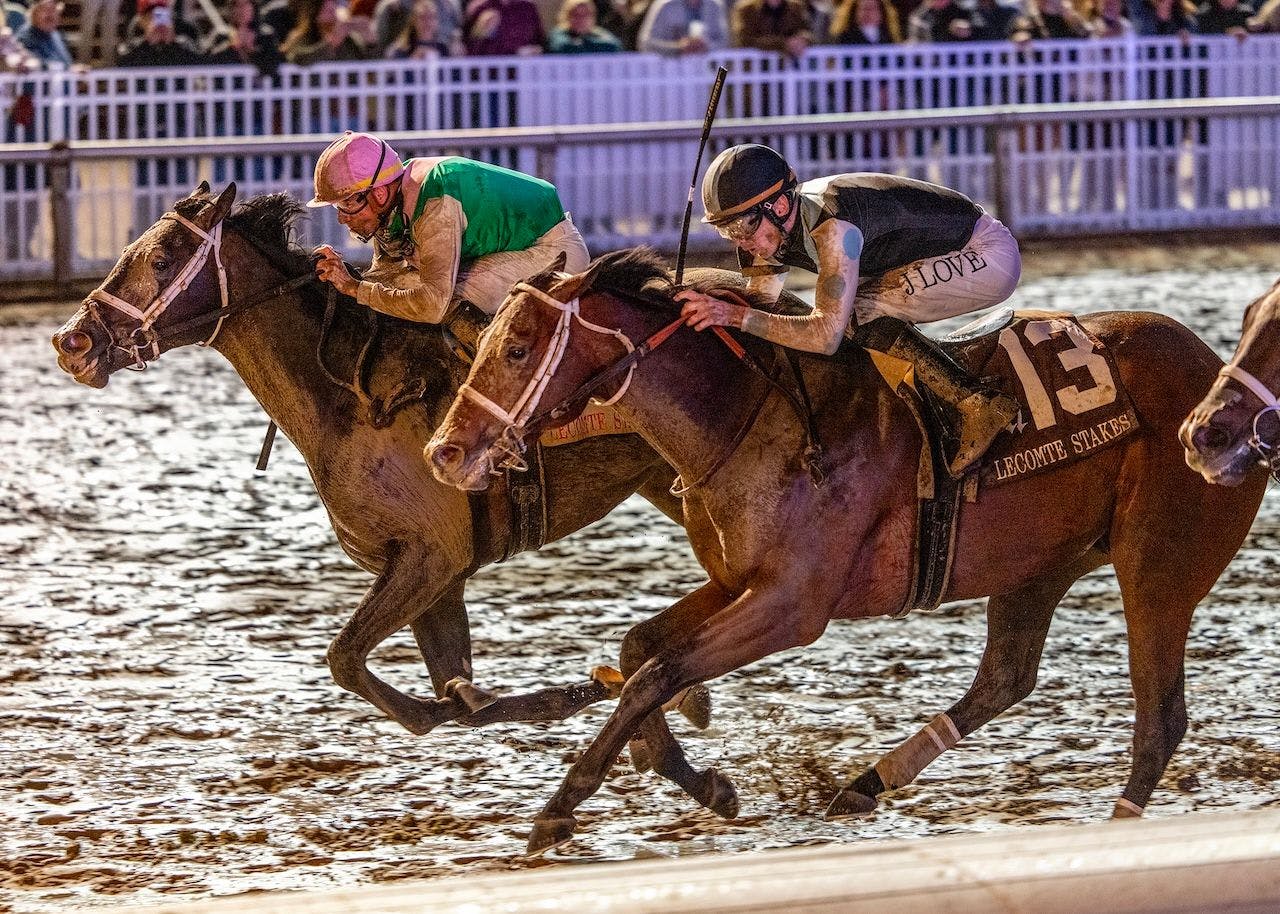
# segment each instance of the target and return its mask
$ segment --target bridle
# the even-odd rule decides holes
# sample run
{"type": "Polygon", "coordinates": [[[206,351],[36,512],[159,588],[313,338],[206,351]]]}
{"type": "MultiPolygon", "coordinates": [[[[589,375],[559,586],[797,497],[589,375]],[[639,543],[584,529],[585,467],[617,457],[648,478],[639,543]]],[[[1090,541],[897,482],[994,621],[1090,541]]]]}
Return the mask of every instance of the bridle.
{"type": "MultiPolygon", "coordinates": [[[[535,417],[535,412],[548,385],[563,359],[574,323],[590,331],[613,337],[627,350],[622,359],[604,371],[615,373],[618,366],[625,366],[626,378],[604,405],[612,405],[624,395],[630,384],[638,357],[637,348],[623,332],[594,324],[581,316],[578,296],[565,303],[524,281],[513,286],[512,295],[523,293],[559,311],[556,326],[538,367],[510,408],[504,408],[466,382],[460,387],[459,393],[486,411],[504,425],[493,446],[504,456],[490,468],[496,474],[509,469],[520,471],[525,470],[523,430],[532,423],[553,417],[568,406],[568,401],[535,417]]],[[[573,395],[574,400],[600,386],[607,379],[597,374],[573,395]]],[[[684,320],[679,320],[669,326],[673,333],[684,320]]]]}
{"type": "MultiPolygon", "coordinates": [[[[150,349],[151,360],[160,357],[162,336],[151,328],[177,297],[186,289],[205,266],[211,254],[216,265],[220,296],[220,306],[212,333],[197,345],[206,346],[211,344],[221,330],[228,308],[228,290],[226,273],[221,257],[222,221],[208,231],[176,212],[167,212],[160,218],[177,221],[202,239],[196,250],[169,284],[160,290],[145,307],[140,308],[99,287],[89,294],[88,299],[106,305],[138,320],[140,324],[131,331],[126,341],[118,341],[97,314],[92,315],[108,333],[111,347],[132,360],[126,367],[132,370],[143,371],[149,361],[143,354],[143,349],[150,349]]],[[[172,335],[172,328],[168,328],[166,335],[172,335]]]]}
{"type": "MultiPolygon", "coordinates": [[[[512,295],[523,292],[561,312],[543,359],[512,407],[506,410],[465,382],[458,393],[478,405],[504,425],[491,447],[504,455],[489,468],[496,475],[510,469],[524,470],[525,428],[539,428],[566,415],[571,407],[612,381],[626,375],[612,396],[603,405],[611,405],[619,400],[629,388],[637,363],[672,336],[686,321],[681,315],[636,345],[624,333],[588,322],[579,314],[579,296],[566,303],[523,281],[513,288],[512,295]],[[622,357],[596,372],[558,403],[535,414],[544,391],[563,358],[574,321],[589,330],[614,337],[627,349],[622,357]]],[[[805,445],[802,461],[817,486],[826,476],[821,443],[818,438],[807,396],[789,390],[722,327],[716,325],[712,330],[733,355],[769,384],[735,436],[705,471],[692,483],[683,483],[678,476],[671,491],[679,496],[705,484],[725,465],[754,425],[772,388],[782,393],[803,420],[805,445]]],[[[480,337],[480,346],[493,325],[480,337]]]]}
{"type": "Polygon", "coordinates": [[[89,294],[89,314],[108,338],[108,348],[122,353],[130,362],[123,367],[140,372],[161,355],[161,345],[195,328],[214,322],[213,331],[196,345],[210,346],[230,316],[301,287],[315,280],[315,273],[308,272],[268,289],[250,299],[230,304],[226,271],[221,259],[222,221],[207,231],[176,212],[167,212],[160,218],[176,220],[203,240],[171,282],[158,292],[145,307],[140,308],[99,287],[89,294]],[[216,266],[219,288],[219,309],[161,328],[155,327],[156,322],[181,293],[187,289],[211,258],[216,266]],[[120,341],[92,304],[104,304],[138,320],[140,324],[132,330],[124,341],[120,341]]]}
{"type": "Polygon", "coordinates": [[[1280,474],[1280,451],[1275,443],[1269,443],[1264,440],[1259,429],[1260,420],[1266,415],[1275,414],[1280,418],[1280,399],[1264,384],[1253,375],[1238,365],[1233,363],[1224,366],[1218,373],[1221,378],[1234,380],[1246,388],[1263,403],[1263,407],[1254,416],[1252,422],[1252,436],[1246,441],[1249,448],[1258,456],[1261,463],[1267,467],[1274,477],[1280,474]]]}

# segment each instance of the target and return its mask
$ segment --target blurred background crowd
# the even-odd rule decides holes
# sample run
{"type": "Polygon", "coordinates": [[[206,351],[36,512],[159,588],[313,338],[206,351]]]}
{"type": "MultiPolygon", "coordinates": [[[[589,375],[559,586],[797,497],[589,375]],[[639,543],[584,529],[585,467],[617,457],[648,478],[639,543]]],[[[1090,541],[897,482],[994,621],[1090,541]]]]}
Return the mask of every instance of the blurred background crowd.
{"type": "Polygon", "coordinates": [[[9,71],[117,66],[138,67],[250,64],[269,75],[284,62],[304,66],[315,62],[501,55],[600,53],[636,51],[672,55],[698,54],[744,46],[800,58],[811,45],[871,45],[913,42],[1010,41],[1151,35],[1229,34],[1244,40],[1250,32],[1280,32],[1280,0],[1268,0],[1257,8],[1243,0],[1053,0],[464,0],[46,0],[4,0],[4,23],[0,27],[0,62],[9,71]]]}

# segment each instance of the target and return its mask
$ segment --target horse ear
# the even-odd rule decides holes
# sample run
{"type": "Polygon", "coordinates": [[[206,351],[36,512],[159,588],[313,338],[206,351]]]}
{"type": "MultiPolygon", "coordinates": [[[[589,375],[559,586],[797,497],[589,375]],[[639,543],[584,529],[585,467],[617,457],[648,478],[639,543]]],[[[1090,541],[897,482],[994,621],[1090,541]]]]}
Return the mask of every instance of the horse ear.
{"type": "Polygon", "coordinates": [[[208,195],[211,191],[211,186],[207,180],[202,180],[192,196],[203,196],[208,195]]]}
{"type": "Polygon", "coordinates": [[[597,260],[590,265],[587,270],[579,274],[568,277],[556,286],[556,297],[566,301],[579,296],[592,286],[601,261],[597,260]]]}
{"type": "Polygon", "coordinates": [[[548,288],[558,273],[562,272],[568,255],[562,250],[551,263],[543,270],[525,280],[529,284],[541,289],[548,288]]]}
{"type": "Polygon", "coordinates": [[[237,192],[237,187],[234,180],[222,191],[212,205],[211,212],[207,228],[211,229],[225,219],[234,204],[237,192]]]}

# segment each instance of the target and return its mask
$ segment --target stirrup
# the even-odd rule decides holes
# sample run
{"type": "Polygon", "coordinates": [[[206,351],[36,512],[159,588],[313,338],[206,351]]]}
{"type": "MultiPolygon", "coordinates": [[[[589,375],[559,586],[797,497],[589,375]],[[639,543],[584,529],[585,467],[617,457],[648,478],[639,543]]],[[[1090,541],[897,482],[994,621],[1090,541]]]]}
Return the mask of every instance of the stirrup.
{"type": "Polygon", "coordinates": [[[994,440],[1018,414],[1019,406],[1016,400],[1004,394],[981,392],[972,395],[961,403],[977,398],[983,401],[979,411],[973,414],[959,408],[959,420],[955,431],[960,440],[955,454],[948,464],[948,471],[953,478],[960,479],[969,468],[983,456],[994,440]]]}

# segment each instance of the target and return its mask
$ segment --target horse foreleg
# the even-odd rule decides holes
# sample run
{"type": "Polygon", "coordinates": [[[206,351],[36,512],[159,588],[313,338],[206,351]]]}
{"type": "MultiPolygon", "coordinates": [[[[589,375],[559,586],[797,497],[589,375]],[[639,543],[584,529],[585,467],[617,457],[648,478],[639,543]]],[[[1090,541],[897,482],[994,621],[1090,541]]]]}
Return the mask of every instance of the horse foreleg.
{"type": "Polygon", "coordinates": [[[650,472],[647,480],[637,487],[637,492],[662,512],[667,518],[680,525],[684,525],[683,508],[683,501],[680,496],[672,494],[671,489],[675,473],[666,463],[650,472]]]}
{"type": "Polygon", "coordinates": [[[683,688],[727,673],[781,650],[811,643],[821,634],[829,618],[821,609],[804,615],[777,586],[764,593],[747,591],[685,638],[663,649],[640,667],[625,685],[617,707],[588,749],[571,767],[562,784],[537,817],[529,841],[529,853],[538,853],[570,839],[577,822],[572,812],[600,788],[616,756],[643,721],[683,688]]]}
{"type": "Polygon", "coordinates": [[[617,694],[619,686],[603,676],[567,687],[553,687],[522,695],[494,696],[472,685],[471,642],[464,598],[466,579],[459,579],[443,592],[430,607],[410,623],[438,696],[444,701],[429,704],[441,714],[440,722],[451,721],[474,727],[503,722],[555,721],[566,719],[591,704],[617,694]]]}
{"type": "Polygon", "coordinates": [[[385,567],[327,651],[327,659],[333,678],[342,687],[362,697],[415,734],[424,734],[440,724],[468,713],[468,705],[454,694],[426,701],[406,695],[372,674],[367,667],[368,654],[391,634],[412,623],[438,690],[449,693],[446,673],[454,669],[469,669],[469,646],[459,655],[456,612],[460,609],[461,590],[458,584],[433,592],[429,582],[454,577],[422,551],[401,545],[390,549],[385,567]],[[434,611],[439,600],[445,601],[439,608],[446,623],[438,638],[428,633],[426,646],[418,630],[430,625],[418,626],[422,597],[427,596],[434,611]],[[454,653],[441,665],[436,649],[448,645],[454,653]]]}
{"type": "MultiPolygon", "coordinates": [[[[661,713],[648,715],[639,730],[639,737],[631,743],[633,765],[640,771],[652,768],[660,775],[674,782],[700,803],[727,818],[735,817],[739,808],[736,792],[730,782],[711,768],[699,773],[689,763],[661,713]]],[[[634,626],[624,638],[621,653],[622,676],[629,677],[665,646],[676,643],[732,601],[733,596],[713,582],[709,582],[657,615],[634,626]]],[[[709,723],[709,696],[704,686],[695,686],[687,690],[677,706],[695,725],[704,729],[709,723]]]]}
{"type": "Polygon", "coordinates": [[[1092,549],[1079,560],[1034,580],[1017,590],[989,598],[987,608],[988,629],[986,646],[972,685],[960,701],[867,769],[836,795],[825,814],[829,818],[867,813],[875,809],[878,794],[910,784],[926,766],[967,736],[1031,694],[1035,686],[1044,642],[1056,607],[1074,581],[1083,574],[1106,563],[1106,556],[1092,549]]]}

